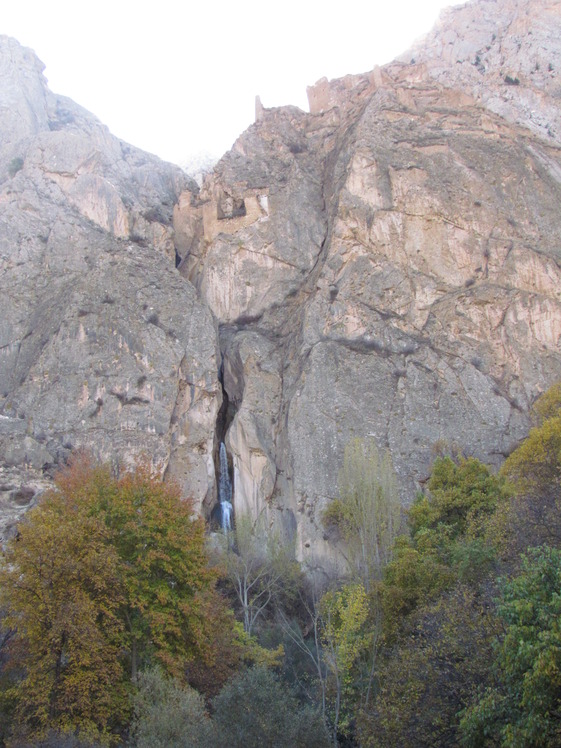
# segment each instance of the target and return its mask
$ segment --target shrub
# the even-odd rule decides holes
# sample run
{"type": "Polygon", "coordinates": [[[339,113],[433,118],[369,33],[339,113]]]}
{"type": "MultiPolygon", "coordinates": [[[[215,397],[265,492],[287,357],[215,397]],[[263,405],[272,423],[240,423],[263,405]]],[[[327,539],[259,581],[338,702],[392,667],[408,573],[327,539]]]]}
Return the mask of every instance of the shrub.
{"type": "Polygon", "coordinates": [[[23,158],[19,157],[14,157],[11,161],[8,168],[9,173],[11,177],[14,177],[16,173],[17,173],[24,167],[24,162],[23,158]]]}
{"type": "Polygon", "coordinates": [[[214,744],[212,724],[205,711],[203,699],[199,693],[190,687],[182,687],[179,682],[166,677],[160,669],[156,668],[139,674],[137,681],[138,689],[133,699],[134,716],[131,726],[131,735],[135,748],[182,748],[186,746],[193,748],[205,748],[214,744]]]}
{"type": "Polygon", "coordinates": [[[242,673],[227,684],[214,702],[215,715],[213,720],[217,731],[217,741],[215,745],[221,748],[262,748],[262,746],[275,746],[275,748],[322,748],[329,745],[326,729],[321,717],[311,709],[300,707],[293,695],[286,689],[272,672],[262,667],[255,667],[242,673]]]}

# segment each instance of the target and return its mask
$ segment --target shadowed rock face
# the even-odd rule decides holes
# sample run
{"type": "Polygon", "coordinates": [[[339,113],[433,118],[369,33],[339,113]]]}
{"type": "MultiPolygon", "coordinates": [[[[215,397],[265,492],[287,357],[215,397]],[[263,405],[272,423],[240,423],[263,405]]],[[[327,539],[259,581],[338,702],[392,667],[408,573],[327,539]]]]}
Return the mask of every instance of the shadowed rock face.
{"type": "Polygon", "coordinates": [[[174,270],[175,250],[171,222],[173,207],[180,192],[193,186],[180,170],[117,140],[93,117],[72,102],[53,95],[46,87],[37,58],[12,40],[0,36],[0,146],[0,453],[5,471],[1,522],[10,524],[10,505],[17,516],[23,503],[46,484],[41,475],[63,461],[72,449],[84,447],[103,459],[129,464],[143,454],[149,455],[157,469],[179,478],[185,495],[192,495],[199,504],[214,495],[214,476],[212,455],[216,415],[221,398],[217,374],[215,325],[207,308],[197,299],[195,289],[174,270]]]}
{"type": "MultiPolygon", "coordinates": [[[[474,44],[466,17],[478,18],[476,3],[446,15],[435,33],[415,51],[421,62],[397,62],[366,75],[319,83],[309,91],[312,115],[288,108],[260,111],[258,121],[242,136],[204,184],[197,203],[181,200],[175,220],[189,247],[180,269],[197,287],[221,324],[225,390],[236,411],[225,441],[234,461],[234,510],[266,514],[296,538],[299,558],[324,565],[334,554],[321,528],[321,512],[337,491],[337,476],[346,443],[354,436],[368,437],[391,451],[406,504],[413,499],[417,485],[426,478],[436,449],[444,442],[498,465],[528,430],[527,408],[534,398],[561,375],[561,217],[561,161],[555,140],[537,125],[539,112],[524,120],[526,101],[541,101],[544,112],[554,105],[557,77],[524,74],[510,35],[515,26],[527,59],[545,38],[552,48],[538,53],[557,60],[561,30],[559,4],[520,1],[507,6],[517,23],[495,23],[489,66],[498,54],[520,83],[505,83],[504,74],[485,73],[489,88],[472,86],[472,60],[467,74],[455,69],[442,39],[453,39],[454,52],[474,44]],[[247,208],[242,216],[224,212],[225,204],[247,208]]],[[[504,6],[482,0],[498,16],[504,6]]]]}
{"type": "MultiPolygon", "coordinates": [[[[335,563],[339,554],[322,530],[321,512],[338,493],[337,478],[345,445],[357,435],[390,449],[406,505],[427,476],[435,453],[445,443],[498,465],[528,430],[528,408],[534,398],[561,376],[561,160],[556,127],[561,29],[560,4],[539,0],[477,1],[444,14],[435,32],[398,61],[371,73],[318,84],[310,89],[311,114],[290,107],[263,111],[197,191],[181,172],[116,140],[88,113],[47,91],[35,56],[4,39],[0,64],[11,108],[26,113],[25,126],[4,138],[0,201],[0,242],[2,269],[0,380],[2,387],[0,439],[6,474],[0,498],[23,505],[35,470],[60,462],[72,447],[87,445],[103,457],[129,461],[143,451],[209,510],[215,495],[213,452],[224,438],[232,467],[234,512],[266,515],[270,524],[296,540],[298,557],[312,567],[335,563]],[[18,485],[13,472],[30,467],[18,485]]],[[[8,113],[0,132],[15,128],[8,113]]]]}

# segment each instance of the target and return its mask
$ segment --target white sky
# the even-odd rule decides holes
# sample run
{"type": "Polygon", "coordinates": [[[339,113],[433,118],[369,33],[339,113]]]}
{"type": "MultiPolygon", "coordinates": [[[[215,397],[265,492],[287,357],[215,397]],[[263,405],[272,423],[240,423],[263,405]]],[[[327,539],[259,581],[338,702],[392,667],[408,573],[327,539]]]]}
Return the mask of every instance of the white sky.
{"type": "Polygon", "coordinates": [[[201,151],[220,157],[254,118],[255,95],[259,94],[265,107],[293,104],[307,110],[306,86],[325,76],[329,78],[368,71],[376,64],[384,64],[406,50],[414,40],[431,29],[441,8],[460,3],[453,0],[342,0],[336,4],[327,0],[232,0],[158,0],[97,0],[91,3],[80,0],[3,0],[0,15],[0,31],[34,50],[46,66],[45,73],[52,91],[68,96],[95,114],[116,136],[174,163],[183,163],[201,151]]]}

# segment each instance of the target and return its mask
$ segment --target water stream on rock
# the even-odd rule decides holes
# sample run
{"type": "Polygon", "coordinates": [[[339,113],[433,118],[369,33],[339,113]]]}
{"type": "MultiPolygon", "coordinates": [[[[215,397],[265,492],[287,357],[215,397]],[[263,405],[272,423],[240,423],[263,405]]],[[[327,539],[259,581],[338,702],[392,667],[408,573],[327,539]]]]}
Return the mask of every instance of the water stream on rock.
{"type": "Polygon", "coordinates": [[[218,495],[220,510],[220,523],[221,529],[225,532],[232,530],[232,516],[233,512],[232,499],[232,487],[229,475],[227,454],[224,442],[221,442],[219,452],[219,472],[218,495]]]}

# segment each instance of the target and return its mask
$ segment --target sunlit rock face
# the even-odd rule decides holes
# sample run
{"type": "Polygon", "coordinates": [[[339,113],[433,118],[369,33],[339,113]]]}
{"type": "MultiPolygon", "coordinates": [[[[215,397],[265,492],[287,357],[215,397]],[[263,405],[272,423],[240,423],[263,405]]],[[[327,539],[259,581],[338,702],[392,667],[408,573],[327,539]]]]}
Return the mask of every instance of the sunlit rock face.
{"type": "Polygon", "coordinates": [[[0,287],[0,456],[5,473],[0,474],[0,524],[6,528],[45,486],[46,479],[73,449],[85,447],[103,460],[127,465],[146,454],[159,472],[178,478],[184,494],[193,496],[198,506],[214,497],[213,457],[215,421],[222,397],[218,379],[216,327],[208,308],[198,300],[194,287],[176,272],[172,211],[180,194],[193,186],[181,170],[119,141],[88,112],[48,91],[38,59],[11,39],[0,37],[0,287]]]}
{"type": "Polygon", "coordinates": [[[194,283],[221,325],[225,390],[236,411],[225,439],[234,467],[234,511],[268,516],[270,523],[296,538],[298,556],[312,566],[337,559],[322,527],[321,512],[338,493],[337,478],[345,445],[354,436],[368,438],[391,451],[405,505],[428,474],[435,452],[445,443],[498,465],[528,430],[528,408],[533,399],[561,375],[561,161],[556,141],[559,85],[561,24],[560,3],[480,1],[446,13],[436,30],[406,58],[368,74],[321,82],[309,90],[311,114],[292,109],[260,110],[258,119],[219,163],[196,200],[182,196],[174,218],[183,242],[181,272],[194,283]]]}

